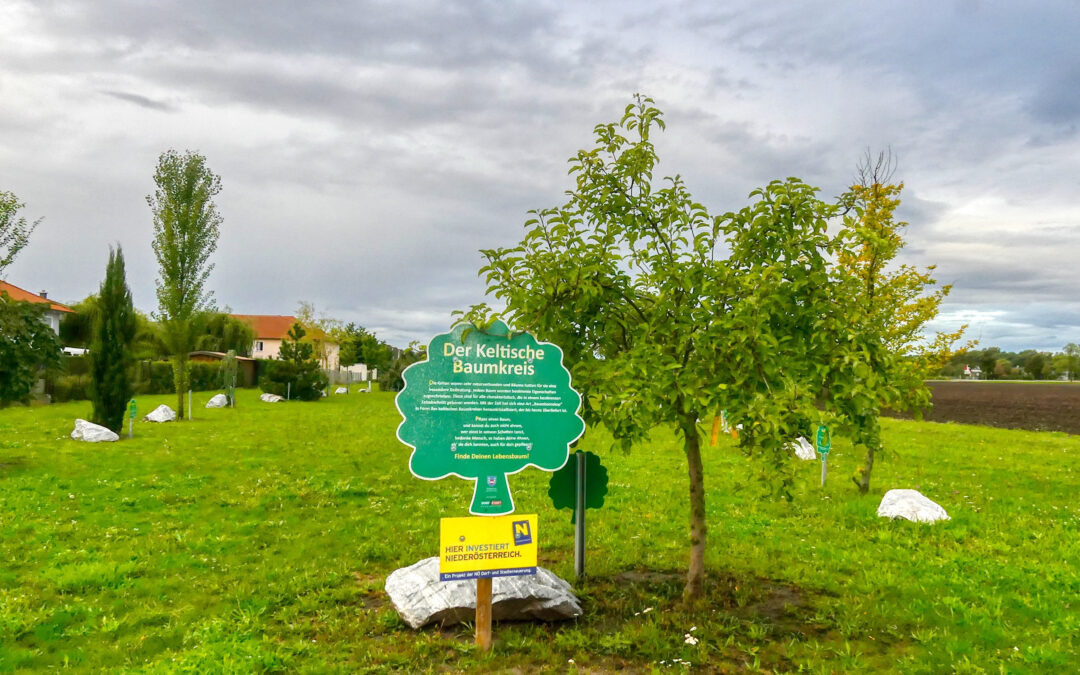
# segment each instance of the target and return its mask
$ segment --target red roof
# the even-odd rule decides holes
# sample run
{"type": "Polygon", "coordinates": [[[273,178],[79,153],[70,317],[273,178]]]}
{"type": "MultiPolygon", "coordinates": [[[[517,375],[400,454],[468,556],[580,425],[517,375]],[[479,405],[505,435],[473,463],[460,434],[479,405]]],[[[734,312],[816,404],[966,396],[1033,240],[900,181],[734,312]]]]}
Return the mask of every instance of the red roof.
{"type": "Polygon", "coordinates": [[[232,317],[246,322],[252,326],[258,339],[286,339],[289,331],[296,320],[295,316],[267,315],[249,315],[231,314],[232,317]]]}
{"type": "Polygon", "coordinates": [[[75,311],[64,305],[32,293],[4,281],[0,281],[0,292],[5,292],[13,299],[19,301],[25,301],[33,303],[47,303],[52,310],[63,312],[73,313],[75,311]]]}

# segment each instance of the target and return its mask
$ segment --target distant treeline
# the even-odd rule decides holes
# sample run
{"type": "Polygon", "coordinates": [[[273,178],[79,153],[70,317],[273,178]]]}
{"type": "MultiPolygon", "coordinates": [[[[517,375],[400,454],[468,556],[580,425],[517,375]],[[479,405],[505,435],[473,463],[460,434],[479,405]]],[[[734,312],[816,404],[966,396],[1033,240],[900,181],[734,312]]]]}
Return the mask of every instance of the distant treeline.
{"type": "Polygon", "coordinates": [[[1080,374],[1080,346],[1071,342],[1059,352],[1028,350],[1017,352],[1004,351],[996,347],[989,347],[985,349],[974,349],[955,355],[939,373],[941,377],[954,378],[965,377],[965,366],[971,370],[971,377],[978,379],[1022,380],[1075,380],[1080,374]]]}

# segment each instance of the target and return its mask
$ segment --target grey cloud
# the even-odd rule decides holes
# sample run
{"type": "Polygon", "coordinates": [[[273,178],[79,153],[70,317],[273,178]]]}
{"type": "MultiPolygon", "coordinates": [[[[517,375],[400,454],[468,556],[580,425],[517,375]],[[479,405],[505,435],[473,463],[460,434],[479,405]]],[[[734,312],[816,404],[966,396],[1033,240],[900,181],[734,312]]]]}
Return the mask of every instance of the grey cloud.
{"type": "Polygon", "coordinates": [[[1044,81],[1031,100],[1029,106],[1031,113],[1036,119],[1055,124],[1069,125],[1073,130],[1080,119],[1080,64],[1075,63],[1063,69],[1054,76],[1044,81]]]}
{"type": "Polygon", "coordinates": [[[144,202],[156,153],[170,146],[200,148],[223,178],[224,227],[213,281],[219,301],[243,312],[286,313],[306,299],[335,316],[383,330],[399,345],[446,328],[450,312],[482,299],[479,249],[518,241],[526,209],[559,204],[568,186],[566,158],[590,143],[593,124],[615,120],[635,90],[654,95],[671,129],[656,138],[663,175],[680,172],[699,201],[716,213],[743,206],[748,191],[774,178],[797,174],[831,197],[845,188],[864,147],[895,147],[907,187],[898,217],[911,223],[904,262],[937,265],[941,281],[955,283],[948,310],[1003,311],[995,322],[1017,340],[1067,333],[1075,308],[1076,204],[1075,7],[920,2],[867,9],[853,3],[728,4],[688,1],[663,11],[613,2],[573,6],[544,3],[380,2],[151,3],[107,0],[94,3],[44,1],[17,5],[33,39],[0,53],[6,96],[22,95],[21,104],[1,109],[0,187],[16,189],[46,221],[11,273],[74,300],[96,288],[109,240],[122,239],[139,306],[153,308],[153,260],[149,253],[149,216],[144,202]],[[990,194],[1022,216],[1012,230],[995,221],[985,229],[958,216],[965,205],[990,194]],[[1024,313],[1015,308],[1037,302],[1044,311],[1024,313]]]}
{"type": "Polygon", "coordinates": [[[172,105],[147,97],[127,92],[103,90],[102,93],[115,98],[132,103],[141,107],[164,112],[172,112],[176,110],[172,105]]]}

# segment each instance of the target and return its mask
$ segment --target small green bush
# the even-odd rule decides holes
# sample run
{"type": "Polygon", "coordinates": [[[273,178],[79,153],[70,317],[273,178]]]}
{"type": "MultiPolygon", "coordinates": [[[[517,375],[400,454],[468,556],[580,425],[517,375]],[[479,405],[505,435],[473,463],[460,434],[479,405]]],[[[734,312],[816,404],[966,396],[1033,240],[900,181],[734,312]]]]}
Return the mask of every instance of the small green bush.
{"type": "Polygon", "coordinates": [[[61,369],[69,375],[85,375],[89,374],[89,360],[86,355],[80,355],[76,356],[66,356],[62,357],[61,369]]]}

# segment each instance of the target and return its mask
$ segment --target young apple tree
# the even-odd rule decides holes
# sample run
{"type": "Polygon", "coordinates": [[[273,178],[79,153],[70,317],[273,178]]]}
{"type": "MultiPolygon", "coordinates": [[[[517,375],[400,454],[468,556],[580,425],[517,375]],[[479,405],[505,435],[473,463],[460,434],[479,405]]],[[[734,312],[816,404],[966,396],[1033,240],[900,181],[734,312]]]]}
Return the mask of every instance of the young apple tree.
{"type": "Polygon", "coordinates": [[[714,218],[690,194],[679,176],[654,180],[658,158],[650,136],[665,125],[651,99],[638,96],[619,122],[595,126],[595,148],[579,151],[569,163],[576,182],[565,205],[533,212],[518,246],[483,251],[488,292],[507,307],[497,314],[481,303],[464,315],[479,326],[498,316],[514,327],[561,346],[575,386],[582,392],[582,415],[588,425],[604,424],[625,448],[647,437],[652,428],[669,424],[679,431],[686,457],[690,508],[690,556],[684,598],[692,604],[703,596],[706,532],[701,423],[721,408],[736,411],[745,431],[739,440],[745,451],[767,458],[762,478],[784,489],[790,480],[788,441],[822,415],[815,406],[832,370],[841,366],[836,345],[851,340],[848,312],[839,302],[851,281],[831,261],[843,252],[847,239],[827,234],[827,222],[839,209],[816,198],[816,190],[794,179],[777,181],[753,193],[754,203],[741,211],[714,218]]]}

